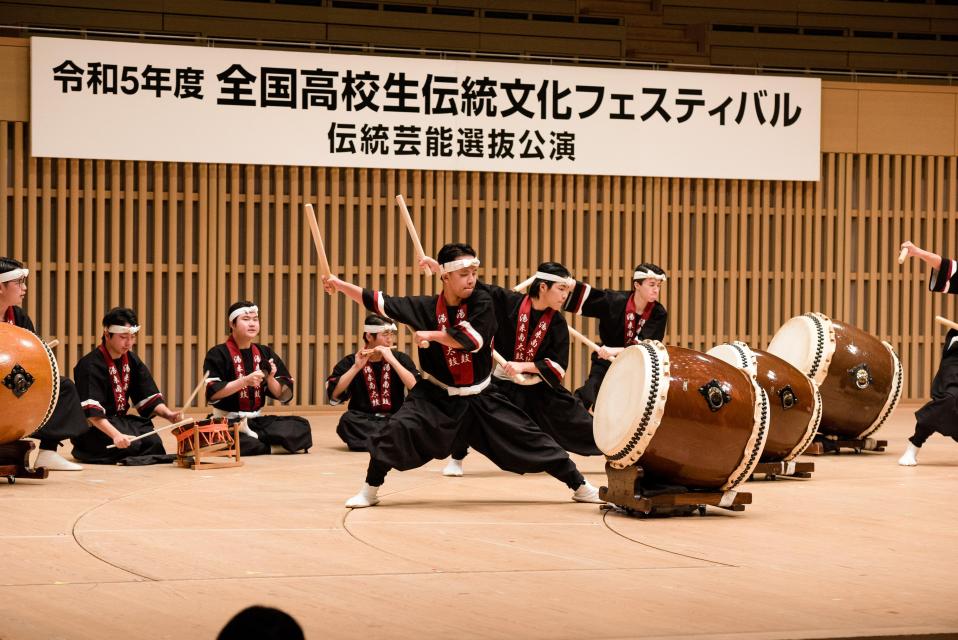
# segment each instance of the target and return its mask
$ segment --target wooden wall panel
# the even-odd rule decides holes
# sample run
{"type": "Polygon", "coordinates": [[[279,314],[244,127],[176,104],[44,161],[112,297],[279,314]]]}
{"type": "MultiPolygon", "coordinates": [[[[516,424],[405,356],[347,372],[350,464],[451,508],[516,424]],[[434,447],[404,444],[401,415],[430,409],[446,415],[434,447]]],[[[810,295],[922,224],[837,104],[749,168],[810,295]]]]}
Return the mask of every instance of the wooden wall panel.
{"type": "MultiPolygon", "coordinates": [[[[26,123],[1,122],[0,139],[0,254],[22,258],[32,271],[26,306],[43,336],[61,340],[56,353],[65,372],[98,341],[99,321],[109,306],[134,305],[145,327],[138,348],[175,404],[183,400],[199,378],[206,349],[225,337],[227,305],[245,297],[262,308],[263,340],[278,347],[299,383],[292,409],[324,407],[324,377],[338,359],[359,347],[363,310],[343,298],[323,295],[313,243],[303,227],[302,204],[314,204],[333,268],[349,280],[397,294],[433,293],[437,281],[415,269],[413,248],[400,221],[394,195],[403,193],[429,254],[452,239],[472,242],[483,261],[482,278],[508,287],[523,279],[543,260],[563,261],[579,277],[602,287],[624,288],[638,262],[653,261],[669,272],[662,299],[671,313],[666,342],[701,350],[731,339],[764,348],[784,320],[812,309],[851,323],[892,343],[907,369],[905,399],[925,399],[938,361],[943,332],[932,322],[935,314],[957,317],[955,299],[926,291],[926,270],[917,263],[896,264],[896,246],[905,238],[949,256],[956,255],[958,157],[824,152],[819,183],[326,168],[245,166],[30,158],[26,123]]],[[[588,354],[574,343],[569,368],[569,386],[577,386],[588,373],[588,354]]],[[[572,325],[595,338],[596,321],[570,317],[572,325]]],[[[413,351],[409,331],[400,332],[400,347],[413,351]]]]}

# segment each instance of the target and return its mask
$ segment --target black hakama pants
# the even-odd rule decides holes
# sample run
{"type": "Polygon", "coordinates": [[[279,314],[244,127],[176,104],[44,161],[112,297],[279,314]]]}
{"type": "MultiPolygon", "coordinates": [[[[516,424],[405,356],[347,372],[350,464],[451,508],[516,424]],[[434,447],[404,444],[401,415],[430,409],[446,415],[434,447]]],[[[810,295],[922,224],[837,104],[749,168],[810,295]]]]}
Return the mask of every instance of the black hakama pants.
{"type": "Polygon", "coordinates": [[[31,436],[40,440],[40,449],[55,451],[62,441],[79,436],[89,428],[75,384],[68,378],[60,377],[59,384],[59,397],[50,418],[46,424],[31,436]]]}
{"type": "MultiPolygon", "coordinates": [[[[248,427],[257,434],[259,442],[265,446],[263,453],[270,453],[270,445],[279,445],[289,452],[308,451],[312,446],[311,427],[307,420],[299,416],[267,415],[248,419],[248,427]]],[[[247,454],[243,447],[244,438],[251,440],[257,440],[245,434],[241,434],[241,455],[260,455],[260,453],[253,453],[247,454]]]]}
{"type": "MultiPolygon", "coordinates": [[[[154,434],[131,443],[130,447],[124,449],[118,448],[107,449],[107,446],[113,444],[112,439],[94,426],[89,426],[84,433],[71,439],[73,446],[73,457],[84,463],[93,464],[122,464],[134,466],[172,462],[176,456],[172,454],[167,454],[159,435],[154,434]]],[[[152,420],[134,415],[108,417],[107,419],[117,430],[126,435],[133,437],[154,432],[152,420]]]]}
{"type": "MultiPolygon", "coordinates": [[[[958,441],[958,345],[954,348],[945,351],[932,385],[932,399],[916,412],[916,426],[914,435],[908,441],[920,448],[930,436],[936,432],[958,441]]],[[[952,337],[958,334],[952,330],[946,337],[946,346],[950,343],[952,337]]]]}
{"type": "Polygon", "coordinates": [[[470,446],[486,456],[501,469],[518,474],[546,472],[576,490],[585,480],[565,450],[535,425],[528,416],[492,388],[472,396],[449,396],[445,390],[427,381],[423,381],[414,387],[398,412],[392,415],[369,441],[370,460],[366,481],[370,486],[381,486],[389,469],[408,470],[420,467],[433,459],[441,459],[470,446]]]}
{"type": "Polygon", "coordinates": [[[611,365],[610,361],[599,357],[593,353],[591,359],[591,366],[589,375],[584,384],[573,393],[581,402],[587,411],[594,408],[598,393],[604,379],[611,365]]]}
{"type": "Polygon", "coordinates": [[[351,451],[369,451],[368,439],[378,431],[386,422],[387,416],[352,410],[347,410],[341,417],[337,426],[336,433],[351,451]]]}
{"type": "Polygon", "coordinates": [[[588,456],[601,455],[601,451],[596,446],[593,433],[593,419],[580,401],[564,388],[553,388],[542,382],[535,385],[519,385],[509,381],[495,379],[494,387],[529,416],[544,432],[550,436],[566,451],[588,456]]]}

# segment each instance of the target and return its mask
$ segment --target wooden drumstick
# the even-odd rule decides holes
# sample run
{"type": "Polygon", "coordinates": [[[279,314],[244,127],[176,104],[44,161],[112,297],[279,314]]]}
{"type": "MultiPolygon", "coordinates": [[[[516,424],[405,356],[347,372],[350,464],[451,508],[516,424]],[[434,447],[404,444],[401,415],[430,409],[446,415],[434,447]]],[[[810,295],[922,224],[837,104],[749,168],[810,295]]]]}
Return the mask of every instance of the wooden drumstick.
{"type": "Polygon", "coordinates": [[[945,318],[941,316],[936,316],[935,321],[942,325],[951,329],[958,330],[958,323],[955,322],[949,319],[945,318]]]}
{"type": "Polygon", "coordinates": [[[903,247],[900,252],[898,258],[898,262],[899,264],[903,264],[908,254],[908,249],[907,247],[903,247]]]}
{"type": "MultiPolygon", "coordinates": [[[[504,369],[508,365],[508,361],[494,349],[492,349],[492,355],[495,362],[504,369]]],[[[513,376],[511,376],[512,380],[520,384],[524,384],[529,380],[530,376],[520,373],[513,376]]]]}
{"type": "Polygon", "coordinates": [[[51,349],[56,348],[59,344],[59,340],[55,339],[52,340],[46,343],[46,346],[51,349]]]}
{"type": "MultiPolygon", "coordinates": [[[[191,418],[155,429],[151,432],[134,437],[129,440],[131,442],[180,426],[195,421],[191,418]]],[[[204,377],[196,387],[183,406],[183,410],[188,408],[199,392],[206,384],[209,377],[209,372],[204,372],[204,377]]],[[[111,444],[105,448],[116,448],[116,445],[111,444]]]]}
{"type": "Polygon", "coordinates": [[[332,275],[315,213],[312,204],[306,203],[305,208],[314,243],[318,253],[319,259],[320,275],[332,275]]]}
{"type": "MultiPolygon", "coordinates": [[[[360,350],[360,354],[363,355],[370,355],[376,351],[378,349],[374,348],[369,348],[371,349],[364,349],[360,350]]],[[[397,349],[399,347],[397,345],[393,345],[389,347],[389,348],[393,350],[397,349]]]]}
{"type": "Polygon", "coordinates": [[[600,346],[594,342],[572,327],[568,325],[568,330],[570,335],[587,346],[592,350],[596,352],[600,351],[600,346]]]}
{"type": "MultiPolygon", "coordinates": [[[[416,250],[419,261],[426,259],[426,255],[420,241],[419,236],[405,202],[401,194],[396,196],[396,201],[400,208],[407,230],[410,235],[416,250]]],[[[424,267],[427,271],[429,267],[424,267]]]]}

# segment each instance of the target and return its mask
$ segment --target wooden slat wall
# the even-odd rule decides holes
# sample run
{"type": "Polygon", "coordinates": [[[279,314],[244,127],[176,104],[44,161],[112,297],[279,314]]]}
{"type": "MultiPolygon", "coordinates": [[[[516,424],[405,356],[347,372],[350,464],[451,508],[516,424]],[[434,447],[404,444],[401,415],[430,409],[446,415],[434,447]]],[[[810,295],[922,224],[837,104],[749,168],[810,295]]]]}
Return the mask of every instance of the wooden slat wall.
{"type": "MultiPolygon", "coordinates": [[[[822,180],[817,183],[328,168],[242,166],[30,158],[26,123],[0,123],[0,254],[22,258],[33,272],[26,304],[42,335],[61,339],[56,353],[66,373],[98,341],[99,321],[106,309],[117,304],[134,305],[144,326],[138,349],[175,405],[184,399],[199,377],[206,349],[225,338],[225,310],[232,301],[247,297],[262,306],[263,341],[277,347],[299,383],[292,410],[324,405],[323,378],[339,358],[358,347],[363,311],[346,299],[322,294],[311,237],[303,231],[302,204],[314,203],[334,270],[350,280],[397,294],[433,293],[437,281],[418,272],[393,196],[403,193],[429,253],[451,239],[471,241],[480,254],[484,279],[507,286],[526,278],[542,259],[562,261],[578,276],[602,287],[626,288],[634,265],[647,259],[666,268],[670,278],[663,291],[670,318],[667,342],[702,350],[731,339],[764,348],[780,325],[791,316],[815,309],[877,335],[894,345],[906,369],[906,399],[925,399],[938,361],[943,332],[932,322],[935,313],[956,317],[955,298],[926,292],[926,269],[912,261],[899,268],[895,250],[904,237],[950,256],[956,256],[958,157],[826,153],[822,157],[822,180]]],[[[574,344],[568,384],[576,387],[587,373],[587,353],[574,344]]],[[[575,318],[572,325],[595,337],[594,320],[575,318]]],[[[412,352],[409,333],[403,331],[399,344],[412,352]]]]}

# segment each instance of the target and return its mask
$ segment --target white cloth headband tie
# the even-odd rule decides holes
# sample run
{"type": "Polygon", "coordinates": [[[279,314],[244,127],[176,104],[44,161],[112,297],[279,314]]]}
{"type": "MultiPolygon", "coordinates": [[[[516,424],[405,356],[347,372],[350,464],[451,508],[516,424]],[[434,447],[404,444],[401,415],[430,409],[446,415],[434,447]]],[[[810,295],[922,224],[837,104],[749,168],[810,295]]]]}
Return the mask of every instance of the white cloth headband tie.
{"type": "Polygon", "coordinates": [[[399,330],[395,324],[379,325],[374,325],[364,324],[363,329],[364,333],[375,334],[384,332],[389,331],[397,332],[399,330]]]}
{"type": "Polygon", "coordinates": [[[665,274],[658,274],[650,271],[642,270],[636,270],[633,275],[633,280],[656,279],[664,282],[667,279],[665,274]]]}
{"type": "Polygon", "coordinates": [[[114,334],[135,334],[139,332],[140,326],[136,325],[130,326],[122,325],[110,325],[107,329],[108,332],[114,334]]]}
{"type": "Polygon", "coordinates": [[[232,323],[234,319],[242,315],[249,314],[254,314],[258,315],[258,306],[254,305],[249,307],[244,307],[234,310],[229,316],[229,322],[232,323]]]}
{"type": "Polygon", "coordinates": [[[539,271],[536,271],[533,277],[536,279],[558,283],[563,283],[574,287],[575,279],[571,277],[565,277],[539,271]]]}
{"type": "Polygon", "coordinates": [[[16,281],[25,278],[29,275],[29,269],[24,268],[20,268],[0,274],[0,283],[3,283],[11,281],[16,281]]]}
{"type": "Polygon", "coordinates": [[[480,266],[480,259],[473,257],[467,257],[448,262],[440,265],[440,274],[443,274],[460,270],[461,269],[474,266],[476,267],[480,266]]]}

